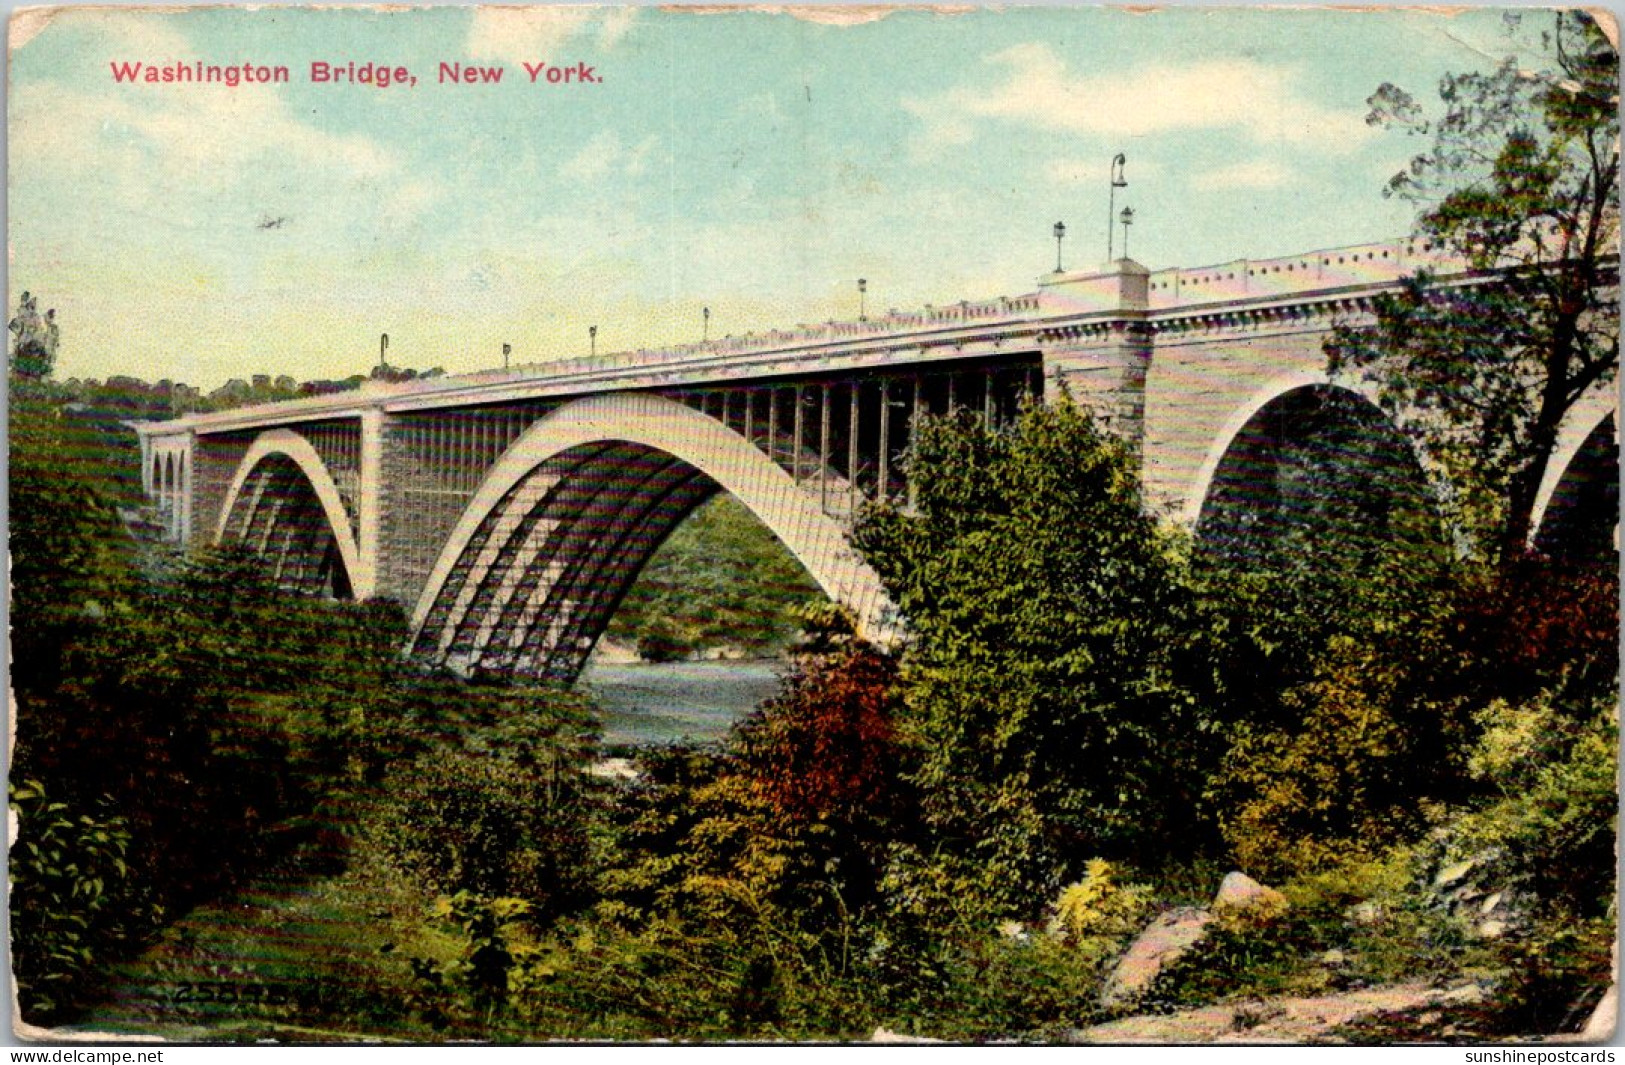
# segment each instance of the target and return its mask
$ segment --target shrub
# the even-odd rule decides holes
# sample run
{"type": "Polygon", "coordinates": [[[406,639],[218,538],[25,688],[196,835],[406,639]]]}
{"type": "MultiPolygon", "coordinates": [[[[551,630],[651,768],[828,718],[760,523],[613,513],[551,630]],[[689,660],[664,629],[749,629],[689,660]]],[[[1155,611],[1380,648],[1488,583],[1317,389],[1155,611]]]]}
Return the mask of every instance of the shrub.
{"type": "Polygon", "coordinates": [[[971,416],[922,421],[909,463],[917,498],[913,512],[879,511],[860,525],[856,540],[910,624],[911,640],[902,662],[900,731],[912,757],[907,777],[919,793],[932,859],[987,871],[965,891],[983,891],[1011,913],[1034,913],[1091,854],[1127,854],[1177,841],[1186,848],[1205,831],[1199,779],[1217,750],[1202,691],[1210,671],[1189,653],[1193,599],[1178,552],[1141,507],[1136,463],[1121,443],[1098,428],[1087,413],[1066,401],[1027,408],[1012,427],[995,433],[971,416]]]}
{"type": "Polygon", "coordinates": [[[1448,757],[1455,706],[1425,703],[1407,675],[1408,662],[1385,649],[1345,637],[1333,637],[1316,669],[1314,679],[1283,694],[1283,706],[1297,715],[1296,724],[1277,726],[1238,725],[1212,790],[1221,809],[1222,830],[1239,866],[1267,876],[1306,872],[1357,857],[1371,857],[1420,828],[1418,800],[1451,780],[1460,756],[1448,757]]]}
{"type": "Polygon", "coordinates": [[[127,858],[132,836],[121,818],[107,813],[77,813],[68,804],[51,800],[40,782],[29,780],[9,785],[10,802],[18,817],[18,837],[10,852],[12,926],[12,959],[25,1020],[46,1025],[67,1016],[92,975],[96,963],[125,948],[147,930],[160,911],[150,905],[133,879],[127,858]]]}
{"type": "Polygon", "coordinates": [[[1076,946],[1123,937],[1139,931],[1151,907],[1150,887],[1139,884],[1118,884],[1116,870],[1110,863],[1097,859],[1087,863],[1085,877],[1062,890],[1055,902],[1051,930],[1069,944],[1076,946]]]}
{"type": "Polygon", "coordinates": [[[510,1009],[515,971],[534,951],[519,941],[521,930],[517,920],[530,913],[530,904],[519,898],[486,898],[463,890],[452,896],[438,899],[431,910],[432,917],[453,926],[460,941],[460,956],[450,963],[415,957],[410,962],[417,985],[413,996],[416,1009],[436,1028],[445,1028],[455,1020],[481,1022],[482,1028],[510,1009]]]}
{"type": "Polygon", "coordinates": [[[463,893],[490,898],[517,897],[528,902],[534,919],[542,923],[581,904],[588,896],[593,873],[587,822],[592,794],[585,768],[592,741],[591,719],[582,700],[559,691],[494,689],[467,693],[475,722],[460,749],[437,749],[397,768],[384,781],[387,799],[379,831],[384,849],[403,871],[433,892],[451,896],[463,893]]]}
{"type": "Polygon", "coordinates": [[[1446,838],[1444,859],[1476,859],[1475,879],[1531,895],[1546,909],[1580,918],[1596,918],[1607,912],[1615,897],[1616,829],[1619,811],[1616,702],[1611,694],[1575,705],[1548,694],[1523,704],[1494,703],[1478,716],[1484,730],[1469,760],[1475,778],[1492,792],[1488,801],[1455,820],[1446,838]]]}

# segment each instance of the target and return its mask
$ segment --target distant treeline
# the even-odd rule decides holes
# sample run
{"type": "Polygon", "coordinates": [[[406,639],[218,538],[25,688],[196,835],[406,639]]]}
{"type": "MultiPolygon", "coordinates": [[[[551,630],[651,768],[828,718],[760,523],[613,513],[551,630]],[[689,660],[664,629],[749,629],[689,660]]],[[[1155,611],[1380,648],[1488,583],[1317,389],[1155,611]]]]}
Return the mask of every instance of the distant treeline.
{"type": "Polygon", "coordinates": [[[196,387],[165,378],[153,383],[132,376],[112,375],[103,380],[74,378],[47,384],[60,401],[62,414],[80,430],[71,437],[95,444],[96,476],[108,478],[107,488],[115,499],[128,504],[140,501],[140,474],[135,435],[128,422],[159,421],[188,415],[354,390],[369,380],[395,382],[443,376],[441,367],[423,371],[380,365],[366,375],[358,374],[339,380],[318,379],[300,382],[286,375],[253,374],[249,379],[235,378],[207,393],[196,387]]]}

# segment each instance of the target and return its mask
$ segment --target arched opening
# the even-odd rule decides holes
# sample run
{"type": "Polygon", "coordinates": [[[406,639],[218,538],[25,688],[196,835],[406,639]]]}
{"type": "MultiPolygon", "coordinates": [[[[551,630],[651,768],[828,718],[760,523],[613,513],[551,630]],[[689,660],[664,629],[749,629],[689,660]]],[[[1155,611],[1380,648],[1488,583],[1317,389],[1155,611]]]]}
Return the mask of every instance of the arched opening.
{"type": "Polygon", "coordinates": [[[1542,516],[1534,541],[1535,548],[1545,554],[1569,560],[1606,560],[1615,558],[1619,500],[1619,448],[1615,417],[1611,413],[1592,429],[1561,475],[1542,516]]]}
{"type": "Polygon", "coordinates": [[[243,543],[262,559],[272,580],[286,590],[335,598],[353,598],[351,576],[327,510],[308,474],[292,456],[274,451],[259,459],[241,481],[222,526],[220,541],[243,543]]]}
{"type": "Polygon", "coordinates": [[[602,740],[608,746],[720,741],[739,720],[781,689],[787,651],[800,634],[799,606],[825,599],[817,584],[783,544],[733,496],[719,491],[684,518],[655,550],[611,616],[577,683],[591,692],[602,711],[602,740]]]}
{"type": "MultiPolygon", "coordinates": [[[[617,441],[574,447],[535,467],[503,500],[479,538],[484,546],[455,569],[457,593],[444,590],[413,650],[467,673],[520,674],[568,682],[574,679],[631,592],[637,591],[621,630],[622,647],[654,660],[672,660],[721,646],[744,583],[760,576],[738,571],[739,553],[725,545],[700,565],[706,535],[754,529],[745,556],[778,568],[791,589],[816,594],[817,586],[781,544],[766,558],[761,542],[773,536],[709,477],[683,461],[643,445],[617,441]],[[637,580],[646,570],[654,571],[641,587],[637,580]]],[[[769,632],[748,640],[759,648],[772,641],[769,632]]]]}
{"type": "Polygon", "coordinates": [[[762,522],[831,597],[852,609],[862,633],[885,639],[887,608],[877,577],[858,559],[815,496],[738,434],[694,409],[657,396],[626,394],[583,399],[559,409],[531,427],[496,464],[439,556],[414,616],[412,653],[469,674],[490,673],[572,681],[650,557],[686,516],[722,490],[730,494],[762,522]]]}
{"type": "Polygon", "coordinates": [[[1234,563],[1275,568],[1336,565],[1361,567],[1398,544],[1430,549],[1441,544],[1440,524],[1428,504],[1425,477],[1405,439],[1367,398],[1348,390],[1322,383],[1289,389],[1260,406],[1233,437],[1215,469],[1201,509],[1196,532],[1207,549],[1234,563]]]}
{"type": "Polygon", "coordinates": [[[813,578],[773,534],[732,496],[719,491],[676,526],[637,575],[606,629],[601,650],[621,659],[634,656],[649,663],[704,658],[766,658],[781,655],[797,633],[794,609],[809,600],[824,598],[813,578]]]}

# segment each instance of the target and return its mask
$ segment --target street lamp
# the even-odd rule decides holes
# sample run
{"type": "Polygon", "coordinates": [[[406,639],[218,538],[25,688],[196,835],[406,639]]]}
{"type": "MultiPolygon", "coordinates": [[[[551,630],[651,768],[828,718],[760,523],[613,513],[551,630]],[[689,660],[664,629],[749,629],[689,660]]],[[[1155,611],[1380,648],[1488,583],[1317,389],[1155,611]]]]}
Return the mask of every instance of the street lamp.
{"type": "Polygon", "coordinates": [[[1113,229],[1115,214],[1115,192],[1117,188],[1127,187],[1127,182],[1124,173],[1124,167],[1126,163],[1126,156],[1119,152],[1112,160],[1109,171],[1108,232],[1108,263],[1114,261],[1113,229]]]}
{"type": "Polygon", "coordinates": [[[1057,256],[1055,272],[1058,274],[1062,272],[1062,243],[1066,230],[1064,223],[1058,220],[1053,227],[1053,233],[1057,247],[1057,256]]]}
{"type": "Polygon", "coordinates": [[[596,338],[598,330],[597,324],[589,326],[590,350],[590,356],[595,358],[596,352],[596,338]]]}
{"type": "Polygon", "coordinates": [[[385,356],[389,343],[389,338],[387,332],[381,334],[380,341],[380,355],[379,366],[381,368],[387,365],[385,356]]]}
{"type": "Polygon", "coordinates": [[[866,321],[866,301],[867,281],[864,277],[857,280],[857,285],[860,298],[860,310],[859,321],[866,321]]]}
{"type": "Polygon", "coordinates": [[[1120,212],[1119,219],[1124,230],[1124,257],[1126,260],[1129,256],[1129,228],[1133,221],[1134,213],[1132,207],[1126,207],[1120,212]]]}
{"type": "Polygon", "coordinates": [[[503,365],[505,371],[509,369],[509,357],[511,353],[511,344],[506,342],[502,344],[503,365]]]}
{"type": "Polygon", "coordinates": [[[708,342],[709,322],[711,315],[709,307],[702,308],[702,328],[702,342],[708,342]]]}

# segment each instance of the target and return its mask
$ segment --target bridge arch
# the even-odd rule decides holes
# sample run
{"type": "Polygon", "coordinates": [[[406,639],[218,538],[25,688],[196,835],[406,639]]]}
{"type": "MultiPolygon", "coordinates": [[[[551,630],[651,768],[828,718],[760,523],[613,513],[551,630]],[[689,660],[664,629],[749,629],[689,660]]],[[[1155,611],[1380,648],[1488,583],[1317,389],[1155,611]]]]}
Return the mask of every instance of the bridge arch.
{"type": "Polygon", "coordinates": [[[1595,386],[1574,406],[1563,425],[1544,474],[1531,515],[1528,545],[1547,552],[1575,549],[1575,537],[1606,537],[1607,543],[1593,543],[1588,546],[1611,550],[1617,525],[1619,437],[1618,398],[1614,383],[1595,386]]]}
{"type": "Polygon", "coordinates": [[[1265,408],[1288,394],[1302,389],[1335,388],[1366,400],[1370,406],[1380,412],[1380,403],[1372,386],[1366,382],[1338,382],[1335,386],[1323,370],[1298,370],[1281,373],[1266,380],[1237,405],[1205,443],[1201,465],[1181,497],[1179,516],[1185,527],[1194,528],[1199,522],[1221,464],[1230,453],[1237,439],[1265,408]]]}
{"type": "Polygon", "coordinates": [[[467,672],[499,670],[571,681],[650,554],[688,513],[717,491],[728,491],[769,528],[831,598],[853,610],[861,634],[880,641],[891,637],[890,608],[877,576],[852,550],[840,525],[785,471],[739,434],[715,419],[676,401],[638,392],[577,399],[547,414],[518,438],[490,470],[438,557],[413,612],[411,652],[467,672]]]}
{"type": "Polygon", "coordinates": [[[1185,503],[1186,522],[1202,536],[1216,543],[1232,542],[1230,550],[1257,550],[1294,528],[1339,527],[1355,535],[1371,533],[1383,540],[1399,533],[1411,539],[1420,534],[1442,544],[1443,532],[1428,502],[1428,474],[1411,444],[1365,387],[1330,382],[1323,374],[1292,373],[1271,380],[1234,411],[1212,443],[1185,503]],[[1327,484],[1345,478],[1346,485],[1327,484]]]}
{"type": "Polygon", "coordinates": [[[235,539],[247,542],[261,554],[273,553],[279,581],[312,590],[315,585],[327,583],[325,577],[335,559],[342,567],[342,575],[332,574],[335,593],[348,598],[360,565],[360,554],[340,490],[312,444],[295,430],[272,429],[259,434],[241,459],[225,496],[214,538],[216,544],[235,539]],[[321,542],[324,531],[331,543],[321,542]]]}

